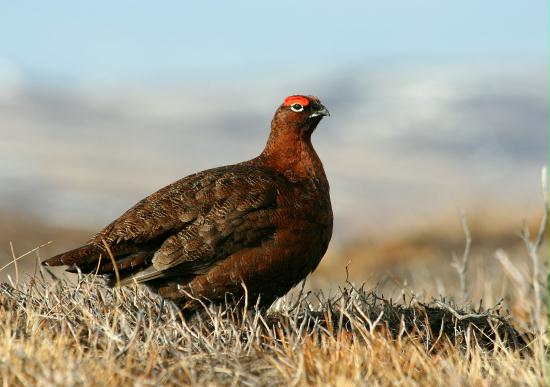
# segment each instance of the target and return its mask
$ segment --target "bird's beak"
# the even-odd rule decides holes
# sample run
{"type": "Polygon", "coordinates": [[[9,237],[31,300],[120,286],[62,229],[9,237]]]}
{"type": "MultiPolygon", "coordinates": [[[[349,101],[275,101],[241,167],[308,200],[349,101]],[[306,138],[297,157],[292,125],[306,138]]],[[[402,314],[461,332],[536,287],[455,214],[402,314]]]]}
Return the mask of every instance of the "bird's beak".
{"type": "Polygon", "coordinates": [[[319,105],[314,112],[309,115],[309,118],[312,118],[320,116],[330,116],[330,114],[328,110],[322,105],[319,105]]]}

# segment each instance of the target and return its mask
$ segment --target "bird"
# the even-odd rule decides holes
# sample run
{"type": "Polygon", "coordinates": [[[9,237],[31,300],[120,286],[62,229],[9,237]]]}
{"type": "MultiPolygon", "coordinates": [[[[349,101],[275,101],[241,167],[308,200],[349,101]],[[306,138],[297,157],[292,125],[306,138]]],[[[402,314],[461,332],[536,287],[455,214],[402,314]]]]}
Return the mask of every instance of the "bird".
{"type": "Polygon", "coordinates": [[[140,201],[103,229],[82,246],[47,259],[42,263],[47,266],[67,266],[67,272],[102,275],[109,286],[115,287],[136,283],[145,285],[164,300],[172,301],[184,313],[195,312],[205,305],[245,302],[265,309],[308,276],[318,265],[328,248],[333,228],[333,215],[327,178],[322,163],[311,142],[312,134],[322,119],[331,114],[316,96],[308,95],[292,95],[285,98],[274,114],[267,143],[258,157],[239,163],[210,169],[187,176],[161,189],[140,201]]]}

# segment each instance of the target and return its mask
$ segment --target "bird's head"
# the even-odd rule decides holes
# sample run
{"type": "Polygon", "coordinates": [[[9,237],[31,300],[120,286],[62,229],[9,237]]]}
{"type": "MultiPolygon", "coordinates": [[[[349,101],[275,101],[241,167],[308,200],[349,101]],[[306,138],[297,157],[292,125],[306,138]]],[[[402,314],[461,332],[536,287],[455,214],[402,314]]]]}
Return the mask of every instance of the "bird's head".
{"type": "Polygon", "coordinates": [[[286,98],[276,111],[271,124],[271,131],[265,148],[260,158],[264,164],[273,168],[293,179],[315,176],[325,180],[322,164],[311,144],[311,135],[323,117],[329,116],[328,110],[323,106],[318,98],[314,96],[293,95],[286,98]]]}
{"type": "Polygon", "coordinates": [[[330,115],[327,109],[323,106],[318,98],[314,96],[293,95],[286,98],[275,113],[272,123],[272,131],[290,131],[304,139],[308,138],[315,129],[323,117],[330,115]]]}

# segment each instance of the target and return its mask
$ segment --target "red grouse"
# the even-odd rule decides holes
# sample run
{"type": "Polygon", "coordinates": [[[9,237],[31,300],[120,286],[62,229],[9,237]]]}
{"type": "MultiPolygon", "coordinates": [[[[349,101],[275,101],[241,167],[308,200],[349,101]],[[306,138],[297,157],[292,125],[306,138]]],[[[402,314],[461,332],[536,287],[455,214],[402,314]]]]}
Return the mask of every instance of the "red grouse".
{"type": "Polygon", "coordinates": [[[244,298],[246,289],[249,305],[269,306],[276,298],[283,295],[315,269],[326,251],[332,234],[333,220],[328,183],[322,164],[311,143],[311,135],[323,117],[330,114],[317,97],[294,95],[286,98],[275,114],[271,124],[271,132],[264,150],[258,157],[238,164],[220,167],[193,174],[163,188],[142,200],[105,228],[83,246],[48,259],[43,264],[50,266],[69,265],[68,271],[105,275],[112,286],[136,282],[145,284],[161,296],[176,303],[183,311],[189,312],[199,308],[200,302],[223,303],[229,298],[240,300],[244,298]]]}

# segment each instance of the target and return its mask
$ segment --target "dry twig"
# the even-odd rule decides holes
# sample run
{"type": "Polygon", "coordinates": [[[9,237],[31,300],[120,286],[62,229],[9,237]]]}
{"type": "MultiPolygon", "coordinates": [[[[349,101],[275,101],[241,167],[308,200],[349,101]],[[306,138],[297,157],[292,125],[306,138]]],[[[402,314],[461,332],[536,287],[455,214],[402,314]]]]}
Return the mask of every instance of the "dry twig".
{"type": "MultiPolygon", "coordinates": [[[[546,235],[547,237],[549,209],[549,205],[547,171],[546,167],[543,167],[541,171],[541,182],[544,207],[544,212],[539,227],[538,232],[534,240],[531,240],[531,238],[528,226],[525,224],[521,233],[521,237],[526,247],[532,263],[532,278],[534,297],[535,301],[533,315],[533,323],[538,331],[542,331],[544,328],[541,323],[542,311],[542,295],[540,275],[540,263],[539,250],[546,235]]],[[[547,290],[549,286],[545,285],[545,293],[547,290]]]]}
{"type": "Polygon", "coordinates": [[[463,210],[459,209],[461,219],[465,236],[465,246],[463,254],[462,259],[459,260],[458,256],[453,251],[452,258],[452,265],[457,271],[459,276],[460,282],[460,286],[462,297],[464,302],[468,301],[469,297],[467,285],[467,278],[466,278],[468,266],[468,262],[471,250],[471,244],[472,240],[470,231],[466,216],[463,210]]]}

